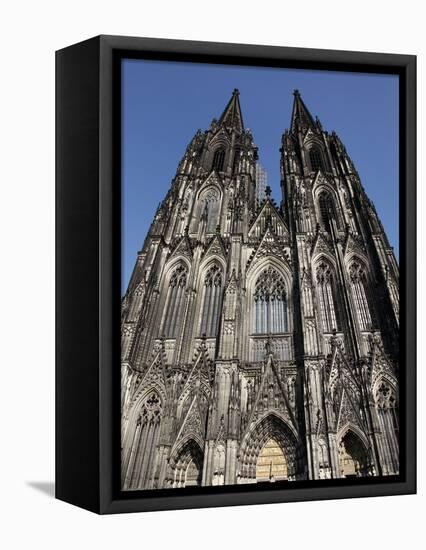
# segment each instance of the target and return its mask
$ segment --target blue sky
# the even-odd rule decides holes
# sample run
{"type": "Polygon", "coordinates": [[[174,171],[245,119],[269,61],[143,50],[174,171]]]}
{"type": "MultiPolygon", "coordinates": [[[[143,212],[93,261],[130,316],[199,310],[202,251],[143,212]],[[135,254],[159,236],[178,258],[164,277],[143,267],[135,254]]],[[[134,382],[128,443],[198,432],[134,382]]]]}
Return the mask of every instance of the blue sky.
{"type": "Polygon", "coordinates": [[[158,204],[164,197],[187,146],[197,129],[207,130],[213,117],[219,118],[235,87],[240,90],[240,100],[245,127],[252,130],[255,142],[259,149],[259,160],[266,169],[273,196],[279,204],[281,199],[279,167],[281,134],[289,127],[293,100],[292,91],[297,88],[312,115],[319,117],[325,130],[337,132],[355,164],[367,193],[375,205],[397,257],[399,256],[398,193],[399,177],[398,76],[291,69],[247,67],[174,62],[163,62],[139,60],[122,60],[122,292],[126,289],[136,258],[137,251],[141,248],[158,204]]]}

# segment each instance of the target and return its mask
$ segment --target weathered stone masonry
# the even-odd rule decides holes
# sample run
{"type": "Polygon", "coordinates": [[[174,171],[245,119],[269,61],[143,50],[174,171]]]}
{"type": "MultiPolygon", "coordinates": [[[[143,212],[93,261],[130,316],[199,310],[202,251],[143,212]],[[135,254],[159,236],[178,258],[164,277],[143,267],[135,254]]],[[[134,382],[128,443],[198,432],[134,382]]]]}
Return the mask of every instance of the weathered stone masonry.
{"type": "Polygon", "coordinates": [[[399,466],[398,437],[398,408],[399,268],[372,202],[368,198],[354,166],[337,134],[324,131],[319,120],[314,120],[296,90],[290,128],[284,132],[280,149],[282,201],[278,206],[269,193],[260,203],[256,197],[256,164],[258,153],[251,132],[244,127],[238,93],[236,89],[219,120],[214,119],[206,132],[198,131],[188,146],[166,196],[157,211],[136,263],[122,306],[122,488],[143,489],[397,474],[399,466]]]}

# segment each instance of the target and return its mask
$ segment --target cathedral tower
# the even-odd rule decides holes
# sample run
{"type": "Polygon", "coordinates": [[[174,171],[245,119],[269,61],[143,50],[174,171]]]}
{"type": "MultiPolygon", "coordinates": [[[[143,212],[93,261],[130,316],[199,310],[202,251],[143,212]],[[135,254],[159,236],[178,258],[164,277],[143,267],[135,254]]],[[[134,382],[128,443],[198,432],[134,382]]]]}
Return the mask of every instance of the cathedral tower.
{"type": "Polygon", "coordinates": [[[244,127],[238,89],[234,91],[219,120],[214,119],[206,132],[197,131],[183,156],[169,191],[158,209],[137,260],[122,306],[122,489],[141,489],[394,474],[398,472],[398,267],[378,216],[341,141],[335,133],[328,134],[312,116],[296,90],[290,128],[282,135],[281,162],[282,206],[273,201],[269,187],[262,202],[256,201],[256,163],[258,156],[251,132],[244,127]]]}

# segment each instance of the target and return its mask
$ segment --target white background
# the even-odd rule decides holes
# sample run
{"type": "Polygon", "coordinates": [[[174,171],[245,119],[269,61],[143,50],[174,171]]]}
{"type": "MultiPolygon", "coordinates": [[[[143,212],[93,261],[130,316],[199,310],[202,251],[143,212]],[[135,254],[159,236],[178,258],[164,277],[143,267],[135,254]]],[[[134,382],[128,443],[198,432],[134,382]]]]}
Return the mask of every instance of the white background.
{"type": "MultiPolygon", "coordinates": [[[[208,549],[213,548],[278,548],[353,549],[423,547],[420,540],[425,528],[423,467],[419,473],[419,496],[394,497],[155,513],[100,517],[53,499],[54,455],[54,51],[100,33],[157,37],[418,54],[419,245],[419,279],[424,262],[425,208],[424,149],[424,78],[425,32],[420,0],[397,2],[307,0],[287,2],[236,0],[146,2],[97,0],[15,1],[2,4],[0,27],[1,55],[0,109],[1,171],[0,229],[2,266],[0,270],[1,352],[1,408],[0,494],[1,516],[0,540],[3,548],[89,548],[95,545],[104,548],[208,549]]],[[[419,465],[424,461],[424,399],[419,400],[419,465]]],[[[424,350],[419,355],[419,394],[424,395],[424,350]]],[[[419,287],[419,309],[426,307],[423,288],[419,287]]]]}

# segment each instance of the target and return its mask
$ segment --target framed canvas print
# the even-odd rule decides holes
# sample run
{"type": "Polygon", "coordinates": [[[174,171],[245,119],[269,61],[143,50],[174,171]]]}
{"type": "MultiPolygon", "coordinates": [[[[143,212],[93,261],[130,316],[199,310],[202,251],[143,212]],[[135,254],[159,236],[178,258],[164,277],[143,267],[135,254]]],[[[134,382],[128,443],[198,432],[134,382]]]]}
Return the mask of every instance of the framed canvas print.
{"type": "Polygon", "coordinates": [[[56,497],[99,513],[107,513],[415,493],[415,60],[413,56],[103,36],[57,51],[57,249],[56,497]]]}

